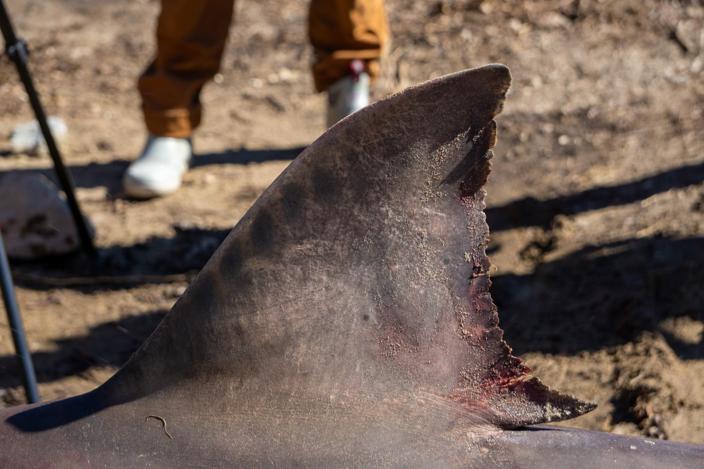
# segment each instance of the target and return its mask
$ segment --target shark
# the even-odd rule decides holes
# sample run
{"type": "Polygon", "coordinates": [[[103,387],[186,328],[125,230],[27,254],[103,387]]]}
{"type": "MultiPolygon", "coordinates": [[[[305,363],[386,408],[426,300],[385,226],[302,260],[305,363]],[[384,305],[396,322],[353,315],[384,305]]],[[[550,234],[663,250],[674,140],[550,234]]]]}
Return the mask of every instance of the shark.
{"type": "Polygon", "coordinates": [[[89,393],[48,403],[14,407],[0,412],[0,467],[89,467],[445,467],[478,468],[699,468],[704,463],[704,446],[630,437],[550,425],[591,411],[595,404],[546,387],[516,355],[504,339],[490,291],[490,263],[485,250],[490,236],[485,215],[485,184],[489,176],[499,114],[512,79],[508,67],[496,64],[454,73],[407,89],[343,119],[302,152],[253,204],[149,338],[111,379],[89,393]]]}

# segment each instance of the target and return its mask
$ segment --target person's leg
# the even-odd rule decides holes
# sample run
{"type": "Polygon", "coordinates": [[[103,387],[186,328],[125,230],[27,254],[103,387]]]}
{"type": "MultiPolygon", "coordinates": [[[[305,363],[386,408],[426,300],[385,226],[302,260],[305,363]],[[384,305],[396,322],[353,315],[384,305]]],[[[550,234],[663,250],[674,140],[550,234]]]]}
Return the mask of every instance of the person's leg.
{"type": "Polygon", "coordinates": [[[376,78],[380,71],[379,61],[389,36],[387,20],[383,0],[311,0],[309,19],[309,37],[315,51],[315,62],[313,66],[313,75],[317,91],[325,91],[334,83],[349,73],[349,63],[356,59],[363,61],[371,78],[376,78]]]}
{"type": "Polygon", "coordinates": [[[218,72],[232,16],[233,0],[162,0],[162,6],[157,25],[157,55],[137,82],[142,99],[142,107],[147,128],[152,135],[175,137],[189,137],[201,120],[200,89],[218,72]]]}
{"type": "Polygon", "coordinates": [[[380,73],[380,60],[389,36],[388,25],[383,0],[311,0],[309,18],[309,37],[315,53],[315,61],[313,65],[313,76],[317,91],[328,91],[328,124],[332,125],[337,120],[355,111],[368,103],[369,85],[380,73]]]}
{"type": "Polygon", "coordinates": [[[150,136],[140,158],[131,165],[124,177],[124,186],[128,195],[136,197],[151,197],[168,194],[180,187],[182,177],[186,170],[191,156],[190,135],[200,123],[202,112],[199,97],[202,86],[218,72],[233,12],[233,0],[162,0],[161,9],[157,25],[157,52],[155,58],[139,79],[138,88],[142,98],[142,107],[145,123],[150,136]]]}

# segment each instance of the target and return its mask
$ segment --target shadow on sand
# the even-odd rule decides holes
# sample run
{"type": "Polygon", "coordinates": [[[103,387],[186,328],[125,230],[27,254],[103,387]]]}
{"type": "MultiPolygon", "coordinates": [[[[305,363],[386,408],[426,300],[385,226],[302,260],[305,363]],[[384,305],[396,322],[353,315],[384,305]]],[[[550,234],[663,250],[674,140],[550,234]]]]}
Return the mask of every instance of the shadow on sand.
{"type": "MultiPolygon", "coordinates": [[[[126,317],[117,321],[103,323],[93,326],[86,335],[61,338],[54,342],[56,349],[51,351],[39,351],[32,354],[38,382],[50,382],[86,372],[91,368],[97,366],[105,366],[120,367],[151,333],[167,311],[153,311],[147,313],[126,317]]],[[[15,355],[0,356],[0,389],[21,386],[21,375],[15,355]]]]}
{"type": "MultiPolygon", "coordinates": [[[[192,167],[196,168],[211,165],[236,164],[241,165],[271,161],[287,161],[295,159],[306,147],[292,147],[294,148],[250,150],[245,148],[237,149],[230,149],[220,152],[197,154],[193,158],[192,167]]],[[[90,163],[82,165],[69,165],[69,169],[77,187],[82,188],[106,187],[110,196],[119,196],[122,192],[122,175],[132,160],[116,159],[105,163],[90,163]]],[[[43,169],[12,169],[12,173],[41,174],[56,182],[53,171],[51,167],[43,169]]],[[[1,176],[6,171],[0,171],[1,176]]]]}
{"type": "Polygon", "coordinates": [[[608,186],[595,187],[578,193],[561,196],[545,200],[539,200],[532,197],[527,197],[499,206],[489,207],[486,211],[488,223],[493,233],[514,228],[534,226],[547,228],[557,215],[572,215],[613,206],[629,204],[669,190],[700,184],[704,179],[704,162],[676,168],[630,182],[608,186]]]}
{"type": "Polygon", "coordinates": [[[660,329],[665,319],[687,317],[699,321],[704,321],[704,291],[701,287],[704,282],[704,238],[699,237],[680,239],[653,237],[627,240],[582,249],[560,259],[540,265],[529,275],[500,275],[494,277],[492,293],[500,312],[501,322],[509,342],[518,354],[537,352],[572,355],[587,350],[594,350],[631,341],[644,331],[660,331],[675,351],[682,359],[704,359],[704,341],[686,341],[660,329]]]}

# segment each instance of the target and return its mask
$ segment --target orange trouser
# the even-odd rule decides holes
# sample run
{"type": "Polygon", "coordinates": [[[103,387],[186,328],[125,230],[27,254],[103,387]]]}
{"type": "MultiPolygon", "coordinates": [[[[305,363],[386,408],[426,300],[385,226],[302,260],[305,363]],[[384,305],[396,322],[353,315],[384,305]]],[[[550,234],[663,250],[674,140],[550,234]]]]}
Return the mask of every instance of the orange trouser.
{"type": "MultiPolygon", "coordinates": [[[[233,12],[233,0],[163,0],[157,27],[157,55],[139,79],[138,86],[142,99],[142,107],[147,128],[152,135],[178,137],[188,137],[200,123],[202,111],[198,96],[204,84],[218,72],[233,12]]],[[[322,91],[346,74],[349,61],[356,59],[364,60],[372,80],[379,74],[379,60],[388,36],[388,28],[382,0],[311,0],[309,16],[309,36],[316,53],[313,72],[316,89],[322,91]]]]}

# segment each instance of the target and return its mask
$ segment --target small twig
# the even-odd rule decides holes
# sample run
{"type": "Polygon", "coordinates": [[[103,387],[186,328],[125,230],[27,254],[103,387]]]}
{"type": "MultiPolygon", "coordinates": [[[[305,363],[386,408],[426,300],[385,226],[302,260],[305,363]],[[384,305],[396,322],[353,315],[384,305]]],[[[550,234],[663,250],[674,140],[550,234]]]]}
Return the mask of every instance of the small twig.
{"type": "Polygon", "coordinates": [[[684,54],[690,53],[690,48],[688,44],[684,41],[676,27],[669,30],[669,39],[673,41],[680,49],[684,54]]]}
{"type": "Polygon", "coordinates": [[[162,417],[154,415],[147,415],[149,416],[145,417],[145,422],[150,418],[156,419],[160,421],[161,421],[164,433],[168,436],[169,439],[173,439],[173,437],[168,431],[166,425],[166,420],[162,417]]]}

